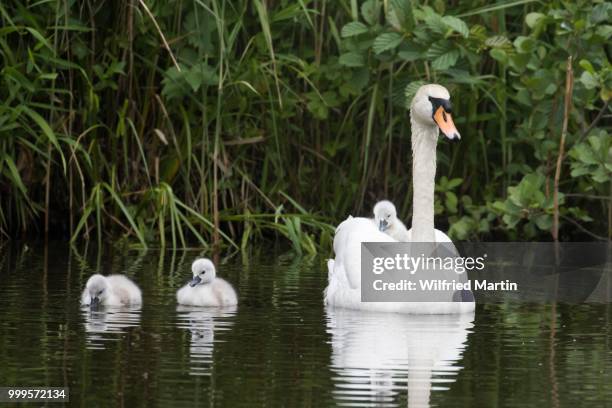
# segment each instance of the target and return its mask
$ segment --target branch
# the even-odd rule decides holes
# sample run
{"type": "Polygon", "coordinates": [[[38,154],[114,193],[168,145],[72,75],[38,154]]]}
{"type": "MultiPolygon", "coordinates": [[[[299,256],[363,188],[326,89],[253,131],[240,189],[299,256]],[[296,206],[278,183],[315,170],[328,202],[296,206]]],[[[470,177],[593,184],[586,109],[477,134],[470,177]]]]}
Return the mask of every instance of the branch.
{"type": "Polygon", "coordinates": [[[554,179],[553,202],[553,211],[554,209],[553,220],[552,235],[555,242],[558,242],[559,222],[559,202],[558,198],[559,190],[559,185],[562,163],[565,156],[564,151],[571,105],[574,76],[573,78],[572,59],[570,55],[567,60],[566,83],[564,106],[564,115],[558,155],[554,179]]]}
{"type": "Polygon", "coordinates": [[[139,0],[139,2],[142,6],[147,14],[151,19],[159,34],[165,47],[169,54],[174,65],[180,73],[181,71],[180,67],[178,64],[163,33],[154,16],[148,7],[143,0],[139,0]]]}
{"type": "Polygon", "coordinates": [[[598,240],[606,241],[608,240],[606,237],[600,236],[588,230],[583,226],[571,218],[564,215],[560,215],[562,216],[560,217],[567,221],[568,221],[577,227],[585,233],[590,236],[598,240]]]}

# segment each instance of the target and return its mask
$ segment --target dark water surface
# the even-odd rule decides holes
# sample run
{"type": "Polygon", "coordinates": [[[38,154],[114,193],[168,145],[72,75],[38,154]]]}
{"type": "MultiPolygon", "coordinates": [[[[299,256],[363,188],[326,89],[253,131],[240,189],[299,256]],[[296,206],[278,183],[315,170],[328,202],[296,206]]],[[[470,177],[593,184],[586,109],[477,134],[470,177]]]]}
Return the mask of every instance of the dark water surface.
{"type": "Polygon", "coordinates": [[[0,248],[0,386],[70,386],[70,406],[107,406],[226,406],[319,407],[339,405],[358,406],[521,407],[525,406],[612,407],[612,317],[610,305],[480,305],[473,316],[409,316],[325,310],[321,296],[327,280],[325,260],[265,251],[221,260],[217,273],[236,286],[240,303],[237,309],[177,308],[174,292],[190,278],[190,264],[199,252],[118,251],[110,249],[102,253],[53,245],[48,248],[0,248]],[[79,307],[79,295],[88,277],[94,272],[127,274],[142,287],[144,303],[141,309],[84,310],[79,307]]]}

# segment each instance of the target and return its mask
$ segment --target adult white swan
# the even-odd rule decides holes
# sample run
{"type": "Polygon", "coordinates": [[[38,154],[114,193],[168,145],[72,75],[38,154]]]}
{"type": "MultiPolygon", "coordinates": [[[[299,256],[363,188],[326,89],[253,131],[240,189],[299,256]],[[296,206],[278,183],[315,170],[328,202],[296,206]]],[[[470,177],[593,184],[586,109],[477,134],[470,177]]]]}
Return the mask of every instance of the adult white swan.
{"type": "MultiPolygon", "coordinates": [[[[434,195],[436,164],[436,148],[439,130],[450,140],[458,141],[460,136],[452,120],[449,90],[435,83],[420,87],[414,97],[410,108],[412,139],[413,163],[413,210],[412,227],[409,232],[410,242],[451,242],[447,235],[434,229],[434,195]]],[[[350,216],[337,227],[333,245],[336,258],[328,260],[328,286],[325,291],[325,303],[332,306],[375,311],[423,314],[448,314],[470,312],[474,310],[473,296],[464,296],[463,301],[451,302],[361,302],[361,242],[391,242],[396,241],[378,229],[370,219],[350,216]]]]}

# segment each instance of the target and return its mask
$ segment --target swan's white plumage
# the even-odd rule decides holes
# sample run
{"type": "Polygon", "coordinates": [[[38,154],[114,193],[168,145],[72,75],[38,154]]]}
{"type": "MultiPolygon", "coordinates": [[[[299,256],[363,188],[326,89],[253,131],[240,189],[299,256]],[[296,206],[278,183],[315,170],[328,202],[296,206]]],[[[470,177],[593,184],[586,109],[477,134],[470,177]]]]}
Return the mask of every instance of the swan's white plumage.
{"type": "Polygon", "coordinates": [[[138,305],[142,303],[142,298],[141,291],[136,284],[124,275],[117,275],[103,276],[99,274],[94,274],[89,279],[82,293],[81,300],[81,304],[86,305],[90,305],[94,297],[98,296],[100,305],[113,306],[117,306],[138,305]]]}
{"type": "Polygon", "coordinates": [[[188,283],[177,291],[177,302],[182,305],[191,306],[209,306],[214,307],[235,306],[238,302],[236,293],[232,285],[223,279],[216,276],[216,270],[213,263],[208,259],[197,259],[192,265],[192,270],[194,277],[192,283],[197,280],[195,287],[188,283]]]}
{"type": "Polygon", "coordinates": [[[226,281],[217,277],[214,281],[209,284],[205,284],[194,287],[186,285],[177,291],[177,302],[182,305],[195,306],[211,306],[215,307],[224,306],[232,306],[237,304],[237,296],[232,286],[226,281]]]}

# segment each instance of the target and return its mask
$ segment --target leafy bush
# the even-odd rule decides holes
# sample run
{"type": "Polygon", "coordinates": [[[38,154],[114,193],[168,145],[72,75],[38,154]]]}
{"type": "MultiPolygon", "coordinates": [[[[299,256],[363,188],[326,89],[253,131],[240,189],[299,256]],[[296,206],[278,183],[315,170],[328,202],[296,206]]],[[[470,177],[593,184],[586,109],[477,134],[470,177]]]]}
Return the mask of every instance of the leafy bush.
{"type": "Polygon", "coordinates": [[[328,250],[334,225],[349,214],[368,214],[375,199],[392,198],[404,218],[409,218],[411,203],[409,122],[406,107],[420,83],[439,82],[450,89],[463,142],[458,146],[439,145],[436,223],[457,239],[549,239],[551,227],[551,199],[563,117],[567,57],[572,56],[575,80],[561,171],[561,235],[562,239],[610,238],[612,231],[609,122],[612,75],[609,61],[612,6],[605,2],[520,1],[491,4],[476,0],[449,6],[439,0],[422,6],[411,0],[327,2],[197,0],[177,3],[148,0],[124,2],[35,2],[10,0],[0,3],[0,101],[0,231],[5,237],[28,236],[42,230],[75,239],[108,235],[137,239],[141,245],[170,242],[177,247],[194,238],[204,246],[214,242],[245,247],[250,241],[276,235],[285,236],[297,251],[314,252],[319,245],[328,250]]]}

